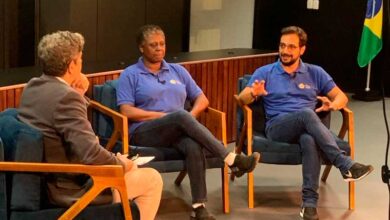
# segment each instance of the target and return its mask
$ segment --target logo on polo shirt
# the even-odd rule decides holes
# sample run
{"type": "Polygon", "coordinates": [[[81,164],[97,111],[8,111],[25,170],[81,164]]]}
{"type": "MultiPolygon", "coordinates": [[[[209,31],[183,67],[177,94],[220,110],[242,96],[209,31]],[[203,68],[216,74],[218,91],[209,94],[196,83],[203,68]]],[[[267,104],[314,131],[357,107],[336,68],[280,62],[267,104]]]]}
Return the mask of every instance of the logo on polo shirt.
{"type": "Polygon", "coordinates": [[[310,85],[302,83],[301,82],[298,86],[298,88],[303,89],[309,89],[312,87],[310,85]]]}
{"type": "Polygon", "coordinates": [[[175,85],[176,84],[183,84],[181,82],[174,79],[172,79],[169,81],[170,83],[175,85]]]}

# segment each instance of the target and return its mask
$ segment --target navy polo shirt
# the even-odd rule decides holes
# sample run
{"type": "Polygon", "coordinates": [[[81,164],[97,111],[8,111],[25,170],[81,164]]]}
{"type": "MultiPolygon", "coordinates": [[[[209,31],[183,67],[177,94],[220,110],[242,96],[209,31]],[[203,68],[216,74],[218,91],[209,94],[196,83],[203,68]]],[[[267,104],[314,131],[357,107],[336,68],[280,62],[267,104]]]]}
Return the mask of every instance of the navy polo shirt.
{"type": "MultiPolygon", "coordinates": [[[[117,105],[128,104],[141,109],[149,111],[153,111],[169,113],[179,110],[184,109],[184,104],[187,98],[192,101],[196,99],[202,92],[186,69],[180,65],[176,64],[168,63],[163,59],[160,71],[156,74],[151,73],[144,65],[142,56],[137,63],[126,68],[120,75],[117,90],[117,105]]],[[[144,122],[132,122],[129,131],[131,133],[144,122]]]]}
{"type": "Polygon", "coordinates": [[[324,96],[333,89],[336,85],[330,75],[322,68],[316,65],[308,64],[301,61],[298,70],[293,74],[289,74],[285,72],[279,60],[277,62],[258,68],[254,73],[247,85],[250,88],[255,80],[265,80],[265,88],[269,94],[263,97],[267,122],[267,126],[276,117],[280,115],[296,111],[305,108],[315,109],[318,95],[324,96]]]}

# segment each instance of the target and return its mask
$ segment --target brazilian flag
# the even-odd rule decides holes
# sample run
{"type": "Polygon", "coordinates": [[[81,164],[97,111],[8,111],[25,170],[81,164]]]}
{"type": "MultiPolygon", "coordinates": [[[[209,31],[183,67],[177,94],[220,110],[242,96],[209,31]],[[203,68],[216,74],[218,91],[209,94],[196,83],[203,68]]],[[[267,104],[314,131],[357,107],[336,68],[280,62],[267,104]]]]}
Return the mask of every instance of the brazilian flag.
{"type": "Polygon", "coordinates": [[[382,48],[382,31],[383,9],[383,4],[382,0],[368,0],[367,5],[367,9],[360,44],[358,55],[358,65],[361,67],[367,66],[369,62],[371,62],[380,51],[382,48]]]}

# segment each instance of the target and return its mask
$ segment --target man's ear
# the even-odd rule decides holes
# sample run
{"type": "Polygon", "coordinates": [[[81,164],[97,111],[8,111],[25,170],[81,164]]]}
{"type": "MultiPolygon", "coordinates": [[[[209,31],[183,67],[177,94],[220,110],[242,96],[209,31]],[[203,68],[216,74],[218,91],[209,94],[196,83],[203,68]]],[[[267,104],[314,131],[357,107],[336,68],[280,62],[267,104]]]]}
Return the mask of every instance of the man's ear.
{"type": "Polygon", "coordinates": [[[304,53],[306,49],[306,46],[302,46],[300,49],[300,55],[302,56],[304,53]]]}
{"type": "Polygon", "coordinates": [[[144,50],[140,45],[139,47],[139,51],[143,54],[144,50]]]}
{"type": "Polygon", "coordinates": [[[73,60],[69,63],[68,68],[69,69],[67,69],[69,73],[71,73],[72,75],[73,71],[74,67],[75,69],[75,61],[73,60]]]}

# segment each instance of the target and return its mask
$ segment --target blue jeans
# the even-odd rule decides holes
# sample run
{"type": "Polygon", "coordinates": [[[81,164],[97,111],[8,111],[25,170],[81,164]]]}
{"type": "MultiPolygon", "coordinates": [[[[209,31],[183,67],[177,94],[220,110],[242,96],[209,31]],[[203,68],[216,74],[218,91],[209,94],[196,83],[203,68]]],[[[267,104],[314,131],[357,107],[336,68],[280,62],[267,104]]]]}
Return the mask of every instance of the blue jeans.
{"type": "Polygon", "coordinates": [[[303,207],[317,207],[319,179],[321,166],[320,152],[324,153],[333,165],[340,169],[341,172],[346,172],[354,163],[337,145],[333,135],[330,131],[321,121],[313,110],[309,109],[302,109],[302,110],[282,115],[274,119],[266,128],[266,132],[267,138],[276,141],[292,143],[297,143],[301,146],[302,154],[302,162],[303,184],[302,189],[303,203],[303,207]]]}
{"type": "Polygon", "coordinates": [[[166,115],[164,117],[142,123],[134,132],[131,139],[131,144],[150,147],[172,147],[176,149],[185,156],[186,166],[190,182],[193,203],[199,203],[207,201],[207,191],[205,179],[206,164],[205,153],[221,158],[223,160],[229,153],[221,142],[214,137],[208,129],[201,124],[188,112],[184,110],[180,110],[166,115]]]}

